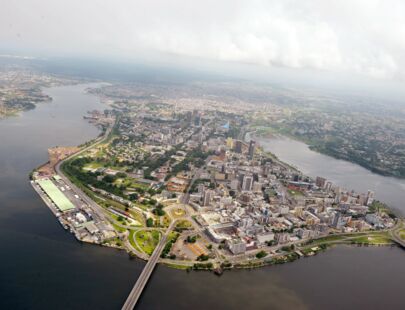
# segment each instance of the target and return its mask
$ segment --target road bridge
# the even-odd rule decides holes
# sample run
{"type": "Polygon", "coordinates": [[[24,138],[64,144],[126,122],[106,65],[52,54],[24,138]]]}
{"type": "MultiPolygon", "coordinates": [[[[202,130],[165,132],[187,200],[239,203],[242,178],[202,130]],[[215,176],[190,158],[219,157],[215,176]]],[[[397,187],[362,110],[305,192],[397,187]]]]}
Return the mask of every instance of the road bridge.
{"type": "Polygon", "coordinates": [[[122,310],[132,310],[135,306],[141,295],[143,290],[145,287],[155,267],[158,262],[162,252],[166,244],[168,236],[174,227],[176,221],[173,221],[165,233],[160,240],[154,251],[145,266],[137,280],[127,299],[122,308],[122,310]]]}
{"type": "MultiPolygon", "coordinates": [[[[173,229],[177,221],[173,221],[162,237],[148,261],[128,297],[122,309],[133,309],[153,271],[158,261],[166,243],[169,234],[173,229]]],[[[75,192],[79,194],[84,201],[96,211],[102,211],[102,208],[94,201],[89,197],[78,187],[65,176],[61,168],[62,164],[66,161],[81,154],[94,147],[102,143],[108,138],[114,127],[118,122],[118,118],[114,125],[109,127],[105,132],[104,135],[95,140],[94,143],[80,150],[80,151],[57,163],[54,168],[56,173],[61,177],[64,182],[72,188],[75,192]]],[[[103,212],[97,212],[102,216],[104,217],[103,212]]]]}

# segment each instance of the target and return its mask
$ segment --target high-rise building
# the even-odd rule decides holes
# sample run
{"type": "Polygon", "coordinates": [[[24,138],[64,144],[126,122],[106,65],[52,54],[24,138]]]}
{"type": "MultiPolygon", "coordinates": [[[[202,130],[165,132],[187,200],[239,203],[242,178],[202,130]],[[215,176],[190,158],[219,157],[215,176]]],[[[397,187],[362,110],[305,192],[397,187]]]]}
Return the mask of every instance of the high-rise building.
{"type": "Polygon", "coordinates": [[[192,122],[192,118],[193,116],[191,111],[188,111],[186,114],[186,119],[190,124],[192,122]]]}
{"type": "Polygon", "coordinates": [[[326,183],[326,179],[322,177],[318,177],[320,176],[316,177],[316,181],[315,182],[317,187],[322,188],[324,188],[326,183]]]}
{"type": "Polygon", "coordinates": [[[251,140],[249,144],[248,155],[249,159],[252,160],[254,156],[256,143],[254,140],[251,140]]]}
{"type": "Polygon", "coordinates": [[[365,194],[360,194],[358,198],[358,204],[363,205],[365,205],[367,202],[367,198],[365,194]]]}
{"type": "Polygon", "coordinates": [[[197,110],[193,110],[192,116],[194,125],[198,127],[202,126],[201,125],[201,115],[199,111],[197,110]]]}
{"type": "Polygon", "coordinates": [[[338,229],[342,228],[346,223],[344,217],[339,213],[338,213],[333,217],[332,226],[338,229]]]}
{"type": "Polygon", "coordinates": [[[281,244],[289,242],[290,238],[290,235],[287,233],[280,233],[276,235],[276,240],[278,244],[281,244]]]}
{"type": "Polygon", "coordinates": [[[367,197],[367,204],[368,206],[372,204],[374,200],[374,192],[370,190],[368,190],[367,197]]]}
{"type": "Polygon", "coordinates": [[[262,190],[262,188],[263,184],[261,182],[255,181],[254,180],[253,187],[253,191],[257,193],[261,192],[262,190]]]}
{"type": "Polygon", "coordinates": [[[234,179],[230,182],[230,186],[231,190],[235,190],[234,191],[238,189],[239,184],[239,180],[235,179],[234,179]]]}
{"type": "Polygon", "coordinates": [[[198,184],[197,188],[197,192],[201,194],[202,195],[204,194],[205,188],[204,184],[198,184]]]}
{"type": "Polygon", "coordinates": [[[267,176],[271,173],[271,165],[270,163],[266,163],[263,169],[263,173],[266,177],[267,176]]]}
{"type": "Polygon", "coordinates": [[[203,196],[203,206],[209,206],[211,203],[214,193],[214,191],[212,190],[208,189],[204,191],[203,196]]]}
{"type": "Polygon", "coordinates": [[[242,141],[238,140],[237,139],[234,143],[234,151],[237,153],[241,154],[242,152],[242,145],[243,145],[242,141]]]}
{"type": "Polygon", "coordinates": [[[229,249],[234,255],[241,254],[246,252],[246,243],[245,243],[240,239],[234,239],[230,240],[227,240],[227,245],[229,249]]]}
{"type": "Polygon", "coordinates": [[[245,175],[243,178],[242,186],[242,190],[245,191],[250,191],[252,190],[253,182],[253,176],[251,175],[245,175]]]}

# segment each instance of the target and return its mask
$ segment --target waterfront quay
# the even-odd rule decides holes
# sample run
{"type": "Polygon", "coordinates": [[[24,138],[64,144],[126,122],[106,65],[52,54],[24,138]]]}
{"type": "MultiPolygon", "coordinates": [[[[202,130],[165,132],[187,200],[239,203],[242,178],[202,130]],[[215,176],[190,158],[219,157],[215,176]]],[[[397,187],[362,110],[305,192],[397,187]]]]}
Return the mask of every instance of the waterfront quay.
{"type": "Polygon", "coordinates": [[[115,238],[117,235],[113,227],[103,217],[98,210],[95,210],[85,202],[78,192],[76,192],[57,175],[55,175],[51,178],[41,179],[31,181],[32,186],[52,212],[56,216],[63,227],[71,232],[80,241],[98,244],[101,244],[107,240],[115,238]]]}
{"type": "MultiPolygon", "coordinates": [[[[77,240],[90,243],[107,245],[111,245],[110,241],[118,238],[118,233],[107,219],[102,208],[93,201],[87,195],[68,179],[65,177],[60,169],[62,163],[72,157],[78,156],[92,146],[103,141],[107,138],[111,131],[111,126],[108,126],[103,135],[96,139],[90,146],[86,146],[82,148],[73,148],[59,147],[48,150],[50,161],[31,173],[31,184],[35,190],[59,221],[64,228],[74,234],[77,240]]],[[[107,124],[109,125],[115,121],[111,118],[107,124]]]]}

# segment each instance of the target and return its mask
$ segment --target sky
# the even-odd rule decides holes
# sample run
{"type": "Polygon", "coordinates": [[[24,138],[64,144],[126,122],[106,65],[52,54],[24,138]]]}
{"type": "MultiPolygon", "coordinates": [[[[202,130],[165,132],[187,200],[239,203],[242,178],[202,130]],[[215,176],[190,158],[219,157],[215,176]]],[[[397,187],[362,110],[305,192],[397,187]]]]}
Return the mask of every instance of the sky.
{"type": "Polygon", "coordinates": [[[405,80],[405,0],[282,0],[278,1],[238,0],[155,0],[140,1],[134,0],[63,0],[1,0],[0,21],[0,50],[16,50],[24,54],[69,56],[92,55],[114,57],[118,59],[158,60],[187,58],[197,63],[204,60],[240,64],[248,64],[266,68],[289,68],[301,70],[313,70],[335,74],[358,75],[373,79],[401,82],[405,80]]]}

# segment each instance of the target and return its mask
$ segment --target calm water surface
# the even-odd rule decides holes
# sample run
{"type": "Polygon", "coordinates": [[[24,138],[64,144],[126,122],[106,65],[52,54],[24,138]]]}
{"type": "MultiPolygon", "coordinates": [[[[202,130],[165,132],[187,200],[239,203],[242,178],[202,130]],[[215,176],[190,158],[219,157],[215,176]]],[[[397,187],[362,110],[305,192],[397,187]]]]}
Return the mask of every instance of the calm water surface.
{"type": "MultiPolygon", "coordinates": [[[[98,135],[99,131],[81,118],[88,109],[105,109],[94,96],[84,94],[85,85],[52,88],[45,91],[55,99],[52,103],[41,104],[35,110],[24,113],[20,116],[0,121],[0,309],[120,309],[142,268],[144,263],[138,260],[130,260],[124,252],[96,246],[81,244],[63,229],[29,184],[27,176],[32,169],[47,160],[47,148],[57,145],[77,145],[98,135]]],[[[291,264],[248,271],[244,270],[227,272],[220,278],[205,272],[188,273],[160,266],[153,275],[138,305],[139,309],[355,309],[363,308],[374,309],[405,309],[405,301],[401,296],[405,275],[405,252],[397,248],[367,248],[337,247],[315,257],[303,259],[291,264]]]]}
{"type": "Polygon", "coordinates": [[[358,165],[343,160],[339,160],[313,151],[304,143],[285,137],[276,137],[271,139],[261,138],[256,138],[264,148],[266,150],[270,151],[276,155],[282,160],[296,167],[304,173],[312,177],[321,176],[325,177],[329,180],[338,185],[348,189],[354,189],[360,192],[367,192],[368,189],[375,191],[377,198],[385,202],[405,216],[405,179],[399,179],[391,177],[386,177],[373,173],[366,169],[358,165]]]}

